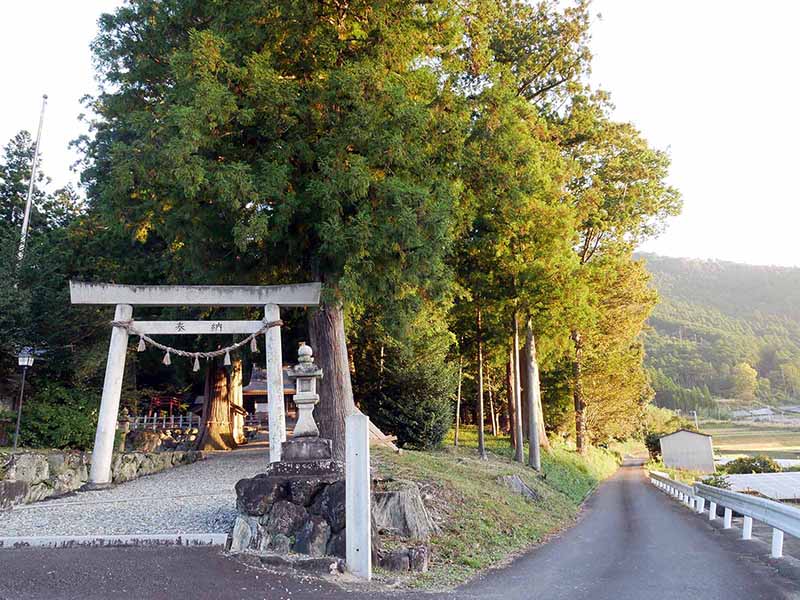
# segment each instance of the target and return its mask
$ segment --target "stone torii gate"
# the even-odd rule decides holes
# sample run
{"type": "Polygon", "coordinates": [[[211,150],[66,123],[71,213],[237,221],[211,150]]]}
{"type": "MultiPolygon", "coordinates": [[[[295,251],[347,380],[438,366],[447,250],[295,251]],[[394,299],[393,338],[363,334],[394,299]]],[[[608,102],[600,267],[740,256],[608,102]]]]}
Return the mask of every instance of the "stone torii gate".
{"type": "MultiPolygon", "coordinates": [[[[139,286],[96,283],[69,282],[72,304],[116,305],[114,322],[129,322],[137,332],[149,335],[252,334],[259,331],[266,322],[280,320],[280,307],[299,307],[318,306],[320,297],[321,283],[266,286],[192,286],[146,285],[139,286]],[[133,321],[133,308],[135,306],[264,306],[264,321],[133,321]]],[[[129,334],[126,327],[114,326],[111,335],[88,487],[96,489],[109,486],[111,482],[111,464],[129,334]]],[[[266,330],[266,364],[268,396],[270,463],[280,461],[282,444],[286,439],[286,429],[283,398],[282,354],[280,328],[276,326],[266,330]]]]}

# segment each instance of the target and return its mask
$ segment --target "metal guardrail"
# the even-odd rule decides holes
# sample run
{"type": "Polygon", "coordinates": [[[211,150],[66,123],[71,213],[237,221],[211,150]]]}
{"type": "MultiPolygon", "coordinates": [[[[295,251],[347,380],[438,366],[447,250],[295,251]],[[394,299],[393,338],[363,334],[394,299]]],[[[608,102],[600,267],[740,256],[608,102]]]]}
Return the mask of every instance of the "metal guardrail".
{"type": "Polygon", "coordinates": [[[675,497],[688,506],[693,506],[696,502],[695,493],[693,487],[678,481],[672,479],[665,473],[654,471],[650,471],[650,478],[652,483],[661,489],[675,497]]]}
{"type": "Polygon", "coordinates": [[[772,500],[710,486],[698,482],[695,486],[697,493],[711,502],[742,514],[744,517],[757,520],[773,527],[773,528],[796,537],[800,537],[800,509],[772,500]]]}
{"type": "Polygon", "coordinates": [[[714,521],[717,517],[717,507],[724,507],[723,528],[729,530],[732,526],[732,515],[734,511],[743,515],[742,539],[748,540],[752,539],[752,527],[753,519],[773,527],[771,554],[773,558],[783,557],[783,544],[784,532],[800,538],[800,509],[772,500],[699,483],[689,486],[671,479],[667,474],[656,471],[650,471],[649,476],[653,484],[660,489],[680,499],[698,513],[705,512],[705,501],[709,502],[708,519],[714,521]]]}

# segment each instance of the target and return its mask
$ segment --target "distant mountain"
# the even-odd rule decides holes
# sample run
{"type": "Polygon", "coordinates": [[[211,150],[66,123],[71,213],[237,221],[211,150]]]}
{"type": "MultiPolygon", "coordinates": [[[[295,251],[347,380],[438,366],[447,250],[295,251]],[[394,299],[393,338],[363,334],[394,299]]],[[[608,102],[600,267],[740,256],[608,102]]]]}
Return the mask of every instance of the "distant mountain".
{"type": "Polygon", "coordinates": [[[800,400],[800,269],[754,266],[727,262],[672,258],[649,254],[640,254],[653,276],[652,283],[662,298],[649,321],[650,327],[645,334],[646,362],[656,394],[656,403],[662,406],[716,413],[718,405],[713,399],[732,398],[757,403],[774,404],[800,400]]]}

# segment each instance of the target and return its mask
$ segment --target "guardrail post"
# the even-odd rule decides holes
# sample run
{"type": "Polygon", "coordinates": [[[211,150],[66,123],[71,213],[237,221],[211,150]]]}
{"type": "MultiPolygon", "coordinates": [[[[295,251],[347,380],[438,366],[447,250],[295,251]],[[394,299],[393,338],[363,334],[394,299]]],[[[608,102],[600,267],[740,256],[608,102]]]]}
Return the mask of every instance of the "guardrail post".
{"type": "Polygon", "coordinates": [[[705,508],[705,499],[701,497],[696,497],[696,509],[697,513],[701,514],[704,512],[705,508]]]}
{"type": "Polygon", "coordinates": [[[783,546],[784,532],[778,529],[773,528],[772,542],[771,549],[771,558],[781,558],[783,555],[783,546]]]}
{"type": "Polygon", "coordinates": [[[742,540],[752,540],[752,524],[753,520],[752,517],[744,516],[742,534],[742,540]]]}
{"type": "Polygon", "coordinates": [[[723,529],[730,529],[732,520],[732,509],[727,507],[726,507],[724,512],[723,529]]]}
{"type": "Polygon", "coordinates": [[[717,504],[714,502],[710,502],[709,507],[709,521],[710,519],[712,521],[716,519],[717,508],[717,504]]]}

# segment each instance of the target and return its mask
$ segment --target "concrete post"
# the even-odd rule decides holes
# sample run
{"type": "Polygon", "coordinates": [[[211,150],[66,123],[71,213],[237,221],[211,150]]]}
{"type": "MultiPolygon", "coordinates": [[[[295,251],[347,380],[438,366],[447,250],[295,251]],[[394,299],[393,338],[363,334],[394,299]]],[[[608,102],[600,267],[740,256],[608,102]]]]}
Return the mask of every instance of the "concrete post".
{"type": "MultiPolygon", "coordinates": [[[[109,486],[111,482],[111,465],[125,363],[128,339],[128,330],[122,327],[113,327],[110,341],[100,408],[93,451],[89,481],[86,486],[87,489],[98,489],[109,486]]],[[[125,304],[118,304],[115,310],[114,321],[126,321],[132,318],[132,306],[125,304]]]]}
{"type": "MultiPolygon", "coordinates": [[[[267,389],[268,395],[270,463],[280,462],[282,443],[286,441],[286,428],[283,389],[282,352],[280,327],[272,327],[265,332],[267,389]]],[[[276,304],[267,304],[265,308],[265,321],[275,321],[280,319],[280,307],[276,304]]]]}
{"type": "Polygon", "coordinates": [[[753,521],[752,517],[744,516],[743,522],[742,537],[743,540],[752,540],[752,525],[753,521]]]}
{"type": "Polygon", "coordinates": [[[704,512],[705,508],[705,499],[700,497],[696,497],[697,505],[697,513],[701,514],[704,512]]]}
{"type": "Polygon", "coordinates": [[[369,419],[360,412],[346,417],[346,534],[346,564],[349,571],[356,576],[369,580],[372,574],[371,553],[371,511],[370,488],[371,484],[369,440],[369,419]]]}
{"type": "Polygon", "coordinates": [[[773,528],[772,542],[771,547],[771,558],[781,558],[783,555],[783,548],[784,532],[780,530],[773,528]]]}
{"type": "Polygon", "coordinates": [[[716,518],[717,508],[717,504],[714,502],[710,502],[709,507],[709,520],[715,520],[716,518]]]}
{"type": "Polygon", "coordinates": [[[726,507],[724,512],[723,529],[730,529],[732,525],[732,510],[733,509],[726,507]]]}

